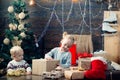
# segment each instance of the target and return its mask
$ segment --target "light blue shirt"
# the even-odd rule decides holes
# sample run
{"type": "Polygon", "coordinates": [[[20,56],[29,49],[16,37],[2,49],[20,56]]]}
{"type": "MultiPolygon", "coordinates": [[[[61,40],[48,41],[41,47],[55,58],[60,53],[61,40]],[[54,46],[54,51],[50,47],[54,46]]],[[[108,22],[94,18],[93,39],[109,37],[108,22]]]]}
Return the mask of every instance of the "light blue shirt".
{"type": "Polygon", "coordinates": [[[62,52],[60,51],[60,47],[55,47],[57,48],[54,48],[49,52],[45,55],[48,56],[52,57],[52,58],[60,61],[60,66],[65,67],[63,68],[67,68],[71,66],[71,53],[69,52],[62,52]]]}

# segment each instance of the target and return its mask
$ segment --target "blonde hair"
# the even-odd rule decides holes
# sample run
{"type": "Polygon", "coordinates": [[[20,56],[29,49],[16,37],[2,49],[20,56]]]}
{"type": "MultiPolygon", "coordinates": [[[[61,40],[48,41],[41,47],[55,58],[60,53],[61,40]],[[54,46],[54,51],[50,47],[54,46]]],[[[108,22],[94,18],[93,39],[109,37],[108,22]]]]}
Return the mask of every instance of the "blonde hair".
{"type": "Polygon", "coordinates": [[[62,37],[63,38],[64,38],[69,34],[67,32],[63,32],[62,37]]]}
{"type": "Polygon", "coordinates": [[[18,54],[23,54],[23,49],[19,46],[13,46],[10,50],[11,57],[13,57],[17,55],[18,54]]]}
{"type": "Polygon", "coordinates": [[[74,42],[74,37],[70,35],[69,36],[67,32],[63,32],[62,40],[66,39],[70,39],[71,40],[71,44],[75,43],[74,42]]]}

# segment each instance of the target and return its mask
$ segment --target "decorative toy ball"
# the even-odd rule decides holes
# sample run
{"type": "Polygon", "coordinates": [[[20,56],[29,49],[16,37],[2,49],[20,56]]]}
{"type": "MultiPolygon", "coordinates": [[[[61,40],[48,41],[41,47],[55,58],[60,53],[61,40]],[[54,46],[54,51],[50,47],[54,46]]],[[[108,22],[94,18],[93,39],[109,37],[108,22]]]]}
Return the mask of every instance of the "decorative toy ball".
{"type": "Polygon", "coordinates": [[[15,70],[11,69],[8,70],[7,73],[8,76],[20,76],[25,75],[26,72],[24,68],[19,68],[15,70]]]}
{"type": "Polygon", "coordinates": [[[25,75],[26,72],[24,68],[18,68],[17,71],[20,72],[20,75],[25,75]]]}
{"type": "Polygon", "coordinates": [[[14,76],[15,72],[15,70],[11,69],[10,68],[7,72],[7,75],[10,76],[14,76]]]}
{"type": "Polygon", "coordinates": [[[21,76],[21,74],[19,70],[15,70],[15,74],[13,75],[17,76],[21,76]]]}

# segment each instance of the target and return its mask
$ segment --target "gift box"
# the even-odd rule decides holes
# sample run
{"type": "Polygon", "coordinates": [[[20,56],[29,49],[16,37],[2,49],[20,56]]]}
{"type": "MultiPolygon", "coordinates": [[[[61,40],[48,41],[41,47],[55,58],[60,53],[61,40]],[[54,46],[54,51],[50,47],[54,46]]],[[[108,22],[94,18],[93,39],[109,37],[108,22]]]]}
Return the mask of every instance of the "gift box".
{"type": "Polygon", "coordinates": [[[53,60],[39,59],[33,59],[32,62],[32,74],[41,75],[42,75],[43,72],[49,72],[55,69],[59,63],[59,60],[53,60]]]}
{"type": "Polygon", "coordinates": [[[107,59],[107,52],[105,51],[100,50],[99,52],[94,52],[93,56],[95,57],[99,56],[103,57],[107,59]]]}
{"type": "Polygon", "coordinates": [[[78,61],[78,68],[84,69],[85,70],[89,70],[91,67],[91,58],[79,58],[78,61]]]}
{"type": "Polygon", "coordinates": [[[83,79],[84,77],[84,75],[85,71],[73,70],[66,70],[65,72],[64,70],[64,75],[66,79],[70,80],[75,79],[83,79]]]}

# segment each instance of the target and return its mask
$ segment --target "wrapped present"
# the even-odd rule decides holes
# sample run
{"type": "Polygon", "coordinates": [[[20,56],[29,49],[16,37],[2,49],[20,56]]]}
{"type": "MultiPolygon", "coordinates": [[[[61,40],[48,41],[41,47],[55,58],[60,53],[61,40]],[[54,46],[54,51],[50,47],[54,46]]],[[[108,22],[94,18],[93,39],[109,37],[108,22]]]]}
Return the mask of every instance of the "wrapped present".
{"type": "Polygon", "coordinates": [[[70,70],[78,70],[78,66],[72,66],[71,65],[70,70]]]}
{"type": "Polygon", "coordinates": [[[78,61],[78,68],[82,69],[87,70],[91,68],[91,58],[79,58],[78,61]]]}
{"type": "Polygon", "coordinates": [[[75,79],[83,79],[84,77],[84,75],[85,71],[73,70],[66,70],[65,72],[64,70],[64,75],[66,79],[70,80],[75,79]]]}
{"type": "Polygon", "coordinates": [[[106,58],[107,58],[107,52],[102,50],[101,50],[97,52],[96,53],[95,51],[93,56],[95,57],[100,56],[106,58]]]}
{"type": "Polygon", "coordinates": [[[75,70],[84,71],[84,69],[80,67],[76,66],[72,66],[71,65],[70,70],[75,70]]]}
{"type": "Polygon", "coordinates": [[[55,69],[59,63],[59,60],[53,60],[39,59],[33,59],[32,62],[32,74],[40,75],[44,72],[48,72],[47,71],[49,72],[55,69]]]}

